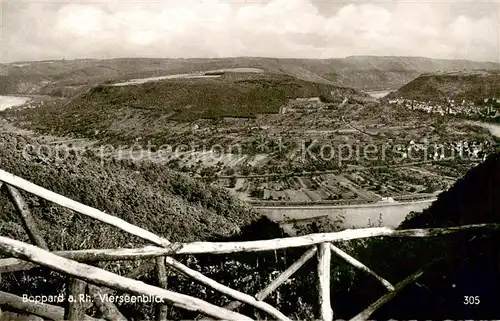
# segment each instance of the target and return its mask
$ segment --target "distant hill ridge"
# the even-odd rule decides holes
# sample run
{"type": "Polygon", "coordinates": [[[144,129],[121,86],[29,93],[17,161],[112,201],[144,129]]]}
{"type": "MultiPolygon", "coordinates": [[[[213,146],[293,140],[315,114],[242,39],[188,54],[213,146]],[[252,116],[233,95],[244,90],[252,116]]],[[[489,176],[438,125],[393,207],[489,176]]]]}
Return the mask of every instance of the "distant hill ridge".
{"type": "Polygon", "coordinates": [[[223,117],[233,117],[250,118],[265,114],[276,114],[290,99],[304,97],[319,97],[327,103],[341,103],[347,96],[352,104],[365,99],[369,99],[368,95],[350,88],[340,87],[328,84],[304,81],[291,76],[265,73],[229,73],[216,78],[171,79],[128,86],[114,86],[98,85],[85,92],[78,95],[65,104],[48,104],[32,109],[6,110],[3,115],[31,124],[43,132],[56,132],[62,135],[75,134],[82,137],[106,139],[133,142],[136,138],[161,140],[163,144],[173,133],[168,131],[173,122],[188,122],[200,119],[219,119],[223,117]]]}
{"type": "Polygon", "coordinates": [[[260,57],[171,59],[151,58],[119,58],[102,60],[92,59],[50,61],[36,62],[19,62],[0,65],[0,94],[50,94],[61,88],[95,84],[107,81],[116,81],[134,78],[158,76],[169,74],[194,72],[233,68],[258,68],[270,73],[285,74],[304,80],[367,90],[397,89],[423,73],[464,69],[469,70],[479,69],[492,70],[500,70],[500,64],[491,62],[478,62],[463,60],[451,60],[416,57],[349,56],[345,58],[325,59],[264,58],[260,57]]]}
{"type": "Polygon", "coordinates": [[[424,101],[441,101],[448,98],[453,99],[475,101],[480,101],[489,98],[496,97],[500,98],[500,71],[494,70],[486,70],[482,70],[454,71],[445,72],[427,73],[422,75],[402,87],[397,91],[390,94],[387,98],[400,98],[424,101]]]}

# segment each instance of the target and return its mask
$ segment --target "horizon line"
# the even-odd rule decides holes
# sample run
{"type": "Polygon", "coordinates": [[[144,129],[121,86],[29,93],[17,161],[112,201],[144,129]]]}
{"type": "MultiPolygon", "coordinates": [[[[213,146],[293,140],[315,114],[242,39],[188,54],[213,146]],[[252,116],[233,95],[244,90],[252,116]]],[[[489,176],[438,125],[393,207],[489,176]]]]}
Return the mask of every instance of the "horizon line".
{"type": "Polygon", "coordinates": [[[339,60],[353,58],[401,58],[424,59],[434,60],[457,61],[463,61],[490,64],[500,64],[500,62],[491,61],[471,60],[463,58],[437,58],[421,56],[397,55],[351,55],[342,57],[320,58],[290,57],[255,56],[237,56],[215,57],[150,57],[144,56],[140,57],[120,56],[108,58],[75,58],[67,59],[63,57],[58,59],[27,60],[6,62],[0,62],[0,64],[4,65],[24,63],[49,62],[74,61],[95,60],[114,60],[125,59],[136,60],[140,59],[163,60],[200,60],[204,59],[208,60],[227,59],[266,59],[289,60],[339,60]]]}

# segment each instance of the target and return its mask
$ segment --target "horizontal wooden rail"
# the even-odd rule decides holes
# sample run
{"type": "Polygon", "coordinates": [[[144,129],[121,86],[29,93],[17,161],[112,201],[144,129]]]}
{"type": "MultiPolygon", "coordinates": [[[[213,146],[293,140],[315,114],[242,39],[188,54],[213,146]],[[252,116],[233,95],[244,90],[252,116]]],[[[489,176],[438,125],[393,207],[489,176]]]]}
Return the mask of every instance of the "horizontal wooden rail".
{"type": "MultiPolygon", "coordinates": [[[[311,234],[306,236],[257,241],[237,242],[195,242],[186,244],[172,243],[165,239],[116,217],[77,202],[48,190],[2,170],[0,170],[0,181],[19,188],[50,201],[106,223],[161,246],[175,249],[168,254],[193,254],[206,253],[219,254],[239,252],[267,251],[294,247],[309,246],[321,243],[382,236],[391,237],[425,237],[445,235],[463,231],[500,230],[500,224],[480,224],[454,227],[405,230],[394,230],[386,227],[345,230],[340,232],[311,234]]],[[[110,255],[125,257],[129,254],[117,253],[111,253],[110,255]]],[[[130,256],[146,256],[144,254],[129,252],[130,256]]],[[[146,255],[159,256],[152,253],[146,255]]]]}
{"type": "Polygon", "coordinates": [[[10,255],[46,266],[56,271],[82,279],[88,282],[104,286],[128,293],[157,297],[171,302],[173,305],[187,310],[196,311],[219,319],[239,321],[251,319],[241,314],[221,308],[199,299],[146,284],[140,281],[129,279],[101,269],[73,261],[56,255],[29,244],[0,236],[0,250],[10,255]]]}
{"type": "MultiPolygon", "coordinates": [[[[147,246],[142,248],[134,249],[123,248],[121,249],[95,249],[87,250],[65,251],[54,251],[53,254],[72,260],[89,263],[91,262],[119,261],[145,259],[162,256],[168,254],[175,253],[175,249],[179,248],[181,244],[173,244],[164,248],[152,246],[147,246]]],[[[14,258],[9,258],[5,259],[0,259],[0,273],[7,273],[28,270],[39,267],[37,264],[14,258]]],[[[150,270],[155,266],[152,262],[143,268],[149,270],[150,270]]]]}
{"type": "Polygon", "coordinates": [[[376,237],[394,237],[398,238],[405,237],[433,237],[471,231],[480,232],[496,231],[500,230],[500,224],[477,224],[463,226],[440,228],[397,230],[389,228],[379,228],[349,229],[338,232],[313,234],[302,236],[255,241],[235,242],[196,242],[184,244],[174,254],[200,254],[204,253],[217,254],[224,254],[238,252],[248,252],[269,251],[282,249],[315,245],[319,243],[351,240],[356,239],[376,237]]]}
{"type": "MultiPolygon", "coordinates": [[[[134,260],[176,254],[222,254],[238,252],[247,252],[266,251],[315,245],[324,242],[340,241],[374,237],[432,237],[452,234],[469,231],[484,232],[500,230],[500,224],[477,224],[454,227],[422,229],[396,230],[385,228],[373,228],[346,230],[340,232],[312,234],[305,236],[257,241],[233,242],[204,242],[182,243],[172,243],[164,248],[149,246],[137,249],[101,249],[70,251],[57,251],[52,253],[63,257],[82,262],[105,261],[134,260]]],[[[10,259],[0,259],[0,273],[4,273],[30,269],[37,266],[22,260],[8,258],[10,259]]]]}

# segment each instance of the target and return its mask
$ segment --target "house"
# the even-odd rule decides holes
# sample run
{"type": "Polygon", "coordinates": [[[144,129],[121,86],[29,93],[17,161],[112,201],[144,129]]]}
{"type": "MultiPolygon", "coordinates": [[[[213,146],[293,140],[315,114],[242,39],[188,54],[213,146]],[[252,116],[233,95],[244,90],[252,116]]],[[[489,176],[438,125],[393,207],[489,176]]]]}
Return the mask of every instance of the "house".
{"type": "Polygon", "coordinates": [[[381,203],[396,203],[396,201],[391,197],[382,197],[382,199],[378,202],[381,203]]]}
{"type": "Polygon", "coordinates": [[[307,97],[305,98],[296,98],[296,101],[303,102],[321,102],[321,99],[318,97],[307,97]]]}

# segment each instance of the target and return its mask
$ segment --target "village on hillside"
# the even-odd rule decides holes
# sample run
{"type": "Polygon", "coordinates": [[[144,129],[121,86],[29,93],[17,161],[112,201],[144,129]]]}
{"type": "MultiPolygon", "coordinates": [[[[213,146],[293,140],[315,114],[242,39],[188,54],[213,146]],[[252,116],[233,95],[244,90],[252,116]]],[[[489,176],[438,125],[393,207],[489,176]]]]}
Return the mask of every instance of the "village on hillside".
{"type": "Polygon", "coordinates": [[[475,118],[494,119],[500,117],[500,98],[493,97],[489,98],[480,99],[475,102],[466,100],[456,101],[455,99],[447,98],[442,102],[430,101],[421,101],[401,98],[388,100],[390,104],[401,106],[410,110],[422,111],[431,114],[437,114],[442,116],[447,115],[453,115],[462,117],[475,118]]]}

